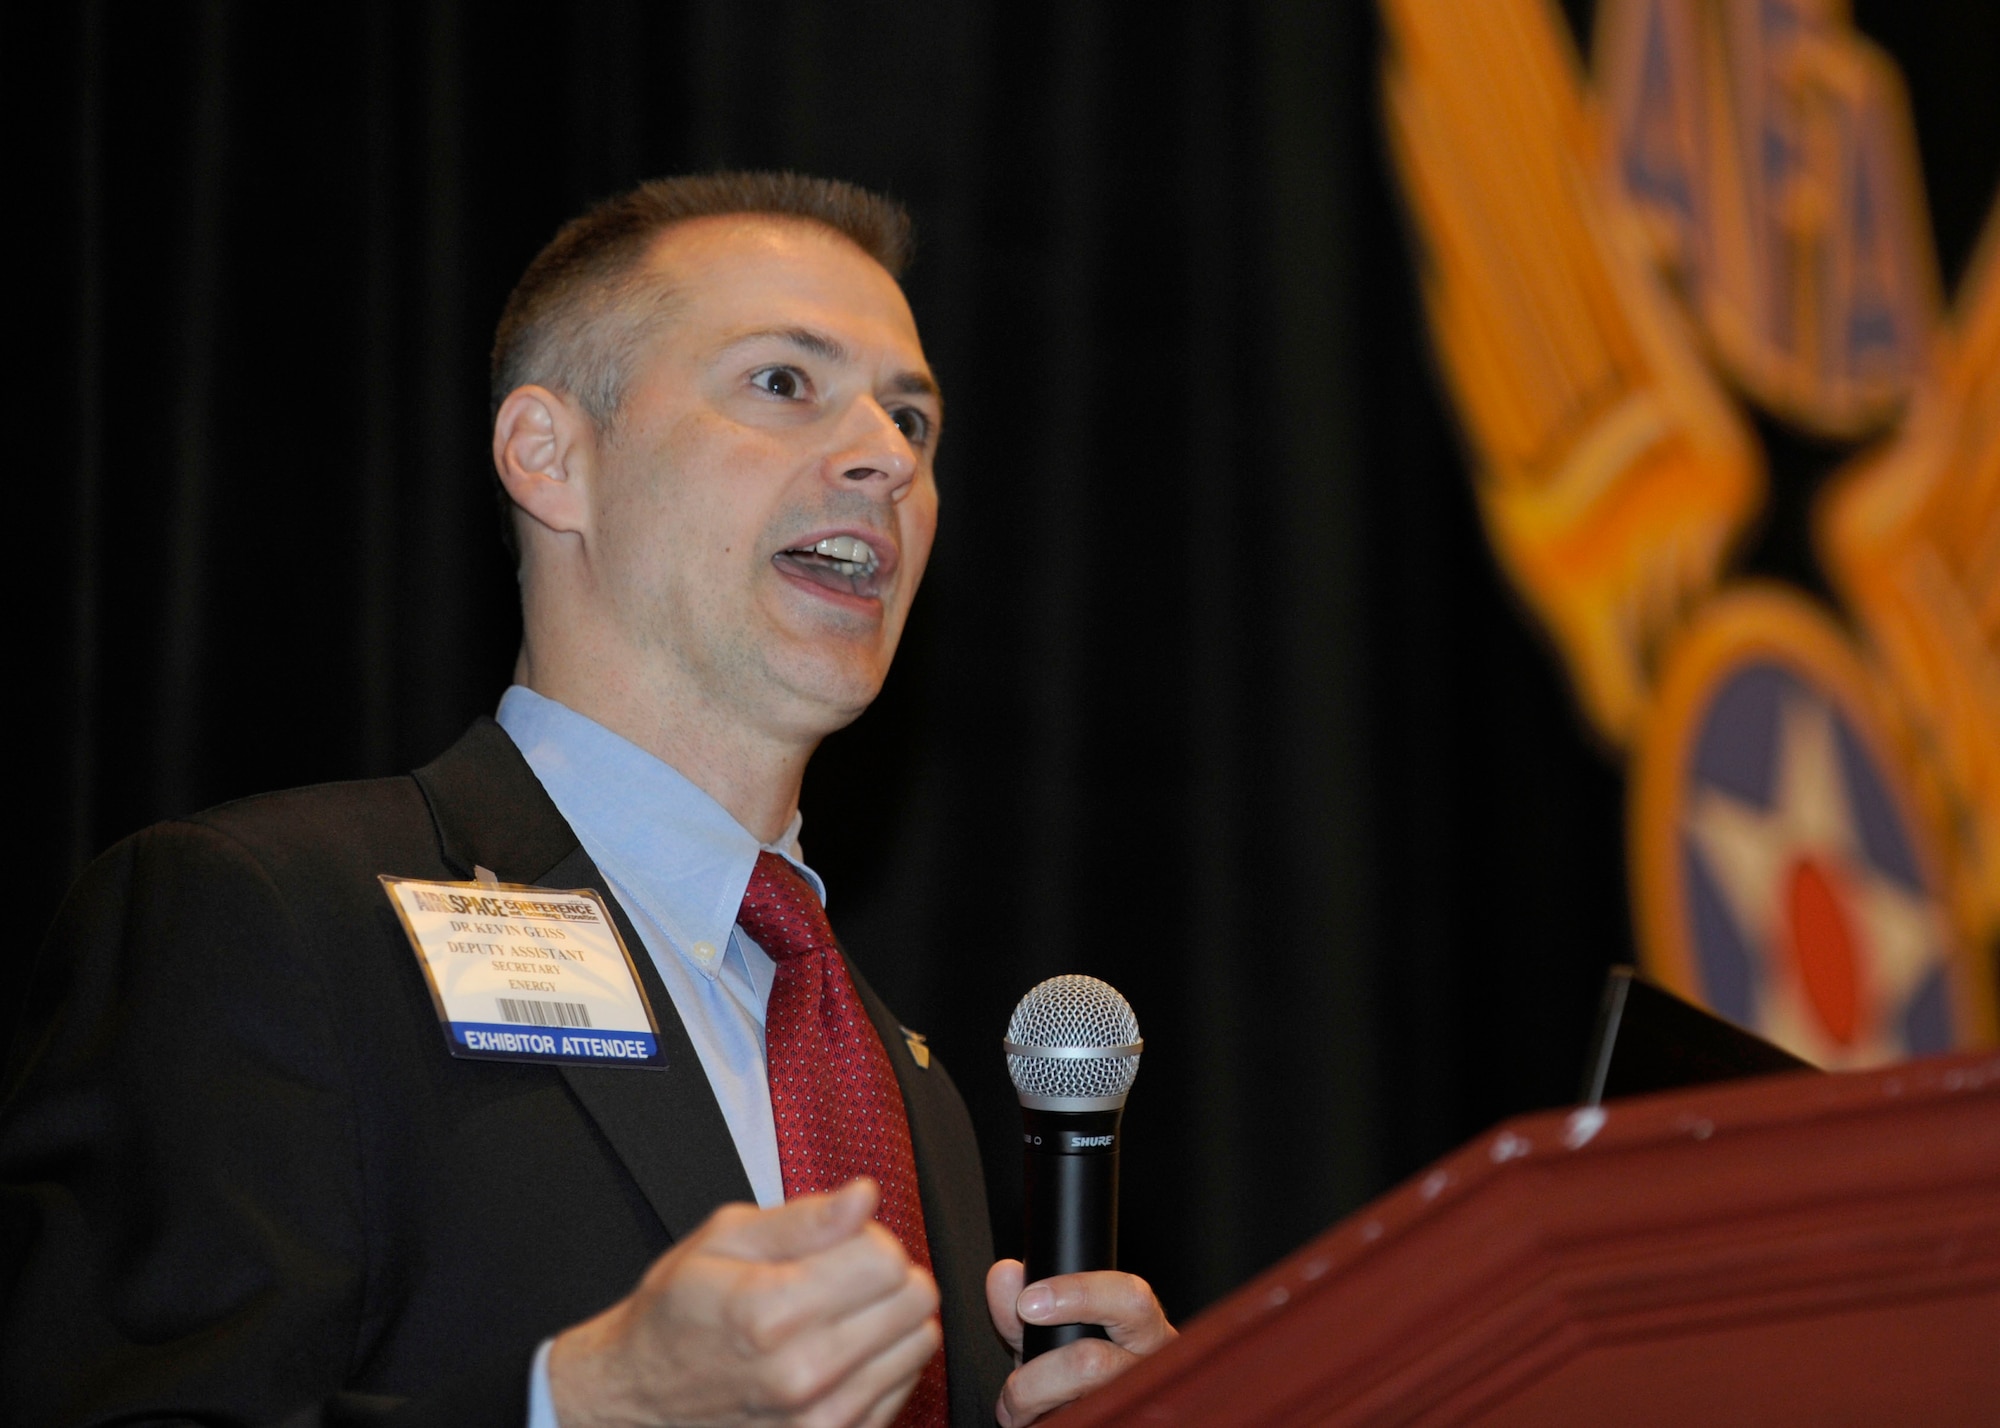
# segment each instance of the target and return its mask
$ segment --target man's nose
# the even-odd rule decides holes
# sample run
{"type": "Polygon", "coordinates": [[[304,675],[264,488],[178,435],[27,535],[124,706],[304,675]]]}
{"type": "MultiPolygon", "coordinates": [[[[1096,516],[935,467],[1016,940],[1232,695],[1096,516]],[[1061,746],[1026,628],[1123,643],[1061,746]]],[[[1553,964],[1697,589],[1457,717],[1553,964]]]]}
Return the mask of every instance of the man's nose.
{"type": "Polygon", "coordinates": [[[831,455],[827,468],[847,484],[879,483],[894,494],[914,480],[919,458],[891,414],[873,397],[864,397],[853,404],[843,425],[841,446],[831,455]]]}

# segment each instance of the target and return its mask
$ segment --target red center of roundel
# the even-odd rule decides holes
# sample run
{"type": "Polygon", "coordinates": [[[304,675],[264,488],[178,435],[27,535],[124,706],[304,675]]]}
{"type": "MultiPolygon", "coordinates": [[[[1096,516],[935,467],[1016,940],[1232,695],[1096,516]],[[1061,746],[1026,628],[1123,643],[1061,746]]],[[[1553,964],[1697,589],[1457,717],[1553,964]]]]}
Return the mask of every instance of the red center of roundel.
{"type": "Polygon", "coordinates": [[[1855,943],[1844,902],[1835,883],[1817,862],[1807,857],[1796,864],[1790,874],[1786,900],[1792,954],[1807,997],[1829,1035],[1840,1045],[1851,1044],[1856,1034],[1859,1012],[1859,971],[1855,943]]]}

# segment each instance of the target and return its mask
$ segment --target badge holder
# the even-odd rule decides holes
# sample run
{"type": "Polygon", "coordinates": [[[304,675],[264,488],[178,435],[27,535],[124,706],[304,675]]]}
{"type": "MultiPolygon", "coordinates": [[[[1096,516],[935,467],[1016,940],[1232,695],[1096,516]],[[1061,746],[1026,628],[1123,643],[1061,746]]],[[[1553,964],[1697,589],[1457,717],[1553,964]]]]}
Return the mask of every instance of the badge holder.
{"type": "Polygon", "coordinates": [[[381,875],[380,879],[422,967],[451,1055],[467,1059],[660,1068],[665,1065],[656,1021],[642,989],[636,966],[601,897],[592,889],[562,890],[494,882],[436,882],[381,875]]]}

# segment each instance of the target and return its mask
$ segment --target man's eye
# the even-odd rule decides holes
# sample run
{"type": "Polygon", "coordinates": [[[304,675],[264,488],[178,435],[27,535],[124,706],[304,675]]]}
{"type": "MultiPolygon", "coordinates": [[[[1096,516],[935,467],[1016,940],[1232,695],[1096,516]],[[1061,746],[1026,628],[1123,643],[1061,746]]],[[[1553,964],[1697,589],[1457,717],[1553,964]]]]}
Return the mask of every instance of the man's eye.
{"type": "Polygon", "coordinates": [[[892,412],[892,419],[910,444],[914,446],[921,446],[928,437],[930,426],[928,418],[922,411],[905,407],[892,412]]]}
{"type": "Polygon", "coordinates": [[[774,396],[788,400],[797,400],[805,395],[806,383],[802,373],[791,367],[774,367],[754,373],[751,379],[754,386],[774,396]]]}

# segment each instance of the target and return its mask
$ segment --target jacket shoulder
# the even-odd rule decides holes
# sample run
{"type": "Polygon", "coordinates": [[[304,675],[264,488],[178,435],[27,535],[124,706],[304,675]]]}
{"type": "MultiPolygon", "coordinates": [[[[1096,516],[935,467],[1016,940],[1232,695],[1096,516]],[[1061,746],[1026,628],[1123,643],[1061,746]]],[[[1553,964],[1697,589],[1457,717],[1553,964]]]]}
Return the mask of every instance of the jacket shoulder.
{"type": "MultiPolygon", "coordinates": [[[[159,825],[146,832],[154,838],[172,838],[178,830],[199,829],[237,844],[275,877],[319,863],[344,869],[355,860],[390,859],[401,865],[420,863],[427,871],[443,867],[436,827],[428,805],[414,777],[400,776],[328,783],[246,797],[209,809],[173,824],[159,825]]],[[[378,871],[416,873],[416,867],[382,867],[378,871]]]]}
{"type": "Polygon", "coordinates": [[[171,841],[198,831],[230,841],[257,862],[276,881],[329,873],[344,882],[362,871],[372,886],[375,873],[441,878],[470,875],[478,845],[504,832],[519,838],[525,829],[553,850],[552,863],[576,842],[505,732],[491,718],[481,717],[438,759],[411,774],[313,785],[239,799],[142,833],[139,838],[171,841]]]}

